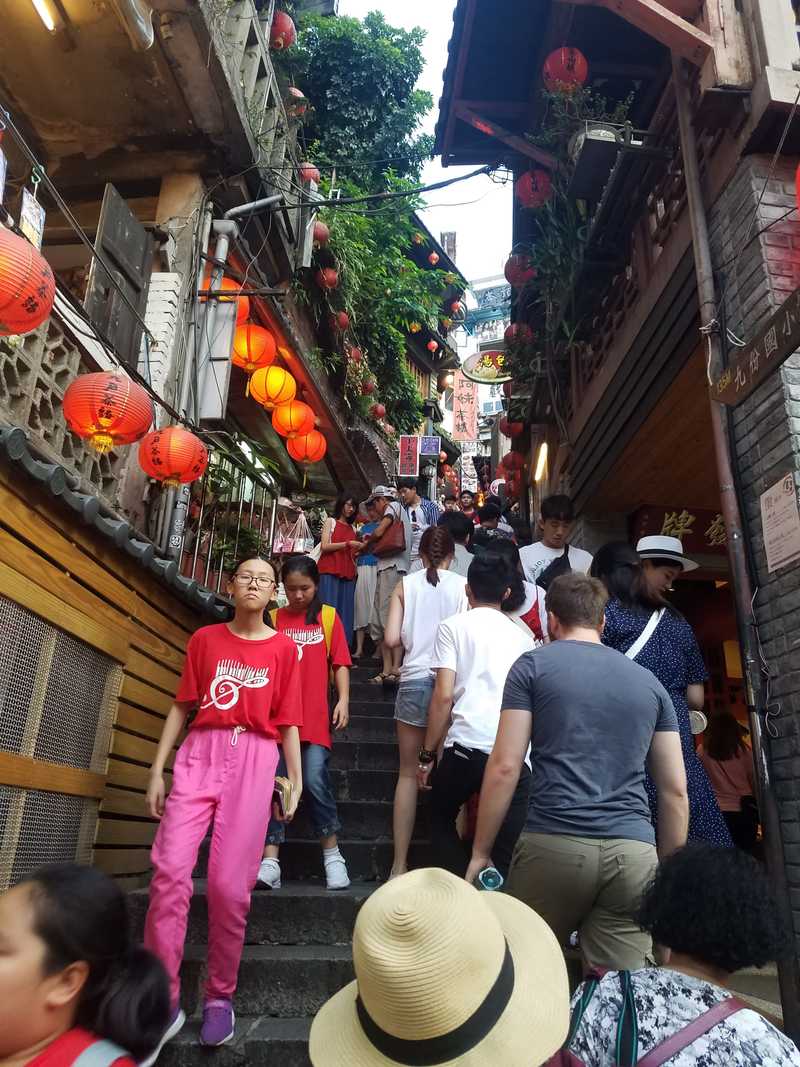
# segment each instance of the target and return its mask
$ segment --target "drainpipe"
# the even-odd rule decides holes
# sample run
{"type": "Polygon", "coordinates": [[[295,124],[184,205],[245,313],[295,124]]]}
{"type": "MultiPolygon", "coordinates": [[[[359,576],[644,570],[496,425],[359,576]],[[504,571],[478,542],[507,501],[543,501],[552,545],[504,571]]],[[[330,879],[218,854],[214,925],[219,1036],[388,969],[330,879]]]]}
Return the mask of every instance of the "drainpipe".
{"type": "MultiPolygon", "coordinates": [[[[763,699],[753,605],[753,592],[734,477],[726,410],[723,405],[714,400],[709,389],[709,399],[722,511],[728,535],[728,553],[733,583],[740,646],[742,650],[750,731],[757,774],[758,799],[765,832],[765,849],[767,864],[788,930],[792,930],[792,919],[777,805],[770,777],[767,746],[758,705],[763,699]]],[[[683,60],[672,54],[673,78],[684,172],[690,216],[701,325],[717,319],[717,306],[707,222],[701,187],[695,132],[692,124],[690,96],[683,60]]],[[[800,1034],[800,977],[795,956],[777,964],[786,1031],[796,1040],[800,1034]]],[[[724,368],[724,357],[720,332],[706,334],[709,347],[709,375],[717,378],[724,368]]]]}

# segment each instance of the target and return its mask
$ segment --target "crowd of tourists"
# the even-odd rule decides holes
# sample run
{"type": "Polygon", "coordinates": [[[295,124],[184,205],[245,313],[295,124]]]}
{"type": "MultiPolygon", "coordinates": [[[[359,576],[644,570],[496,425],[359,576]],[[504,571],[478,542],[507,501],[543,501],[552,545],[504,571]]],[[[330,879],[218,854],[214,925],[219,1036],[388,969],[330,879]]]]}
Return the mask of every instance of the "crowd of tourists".
{"type": "Polygon", "coordinates": [[[331,892],[350,885],[328,762],[335,736],[349,721],[350,667],[374,643],[380,666],[371,683],[394,693],[398,759],[393,821],[394,856],[386,881],[361,907],[352,937],[356,979],[325,1003],[311,1026],[310,1057],[316,1067],[362,1064],[551,1064],[687,1066],[800,1064],[797,1047],[770,1021],[726,991],[732,973],[776,960],[788,945],[771,888],[755,857],[758,817],[746,731],[731,714],[714,717],[701,747],[695,745],[707,674],[693,630],[667,598],[673,583],[694,566],[675,537],[657,536],[605,545],[593,556],[571,543],[574,515],[568,496],[546,498],[532,539],[495,499],[476,506],[471,493],[433,503],[411,482],[376,486],[364,503],[346,494],[337,500],[314,554],[290,557],[281,567],[257,556],[238,563],[229,581],[232,621],[199,629],[188,642],[184,671],[152,765],[146,802],[157,827],[143,949],[132,944],[122,891],[96,869],[65,866],[41,869],[0,897],[0,1067],[149,1066],[184,1025],[180,974],[197,854],[208,831],[208,957],[200,1041],[213,1048],[234,1039],[233,1002],[252,890],[280,891],[284,831],[302,801],[321,846],[320,869],[331,892]],[[433,867],[408,871],[419,793],[427,794],[433,867]],[[580,957],[584,979],[571,996],[564,953],[580,957]],[[164,769],[185,728],[167,794],[164,769]]]}

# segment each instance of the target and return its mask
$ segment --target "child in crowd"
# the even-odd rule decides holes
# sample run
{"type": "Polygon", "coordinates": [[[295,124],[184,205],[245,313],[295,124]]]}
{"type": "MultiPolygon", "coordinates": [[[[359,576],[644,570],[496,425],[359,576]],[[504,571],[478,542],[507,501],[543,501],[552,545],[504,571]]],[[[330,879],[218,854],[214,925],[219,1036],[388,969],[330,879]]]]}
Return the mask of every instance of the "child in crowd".
{"type": "MultiPolygon", "coordinates": [[[[303,695],[303,725],[300,732],[304,789],[310,799],[312,823],[322,846],[327,889],[344,889],[350,884],[346,864],[338,846],[337,834],[341,827],[328,769],[331,744],[331,718],[328,705],[329,671],[333,670],[337,698],[332,717],[334,728],[340,730],[347,726],[349,718],[349,673],[351,659],[342,622],[334,609],[321,603],[319,596],[320,575],[316,564],[309,556],[298,556],[285,561],[282,570],[282,579],[288,601],[287,606],[273,613],[273,625],[296,644],[303,695]]],[[[258,876],[258,885],[273,890],[281,888],[281,871],[278,855],[285,834],[283,822],[273,819],[268,827],[267,842],[258,876]]]]}
{"type": "Polygon", "coordinates": [[[239,563],[227,588],[236,608],[232,622],[201,627],[188,641],[184,670],[172,708],[167,717],[151,771],[147,800],[151,815],[162,820],[151,851],[153,873],[144,942],[164,963],[170,982],[172,1017],[153,1056],[142,1067],[155,1063],[162,1046],[179,1032],[186,1020],[180,1005],[180,971],[192,887],[192,875],[202,840],[213,822],[208,868],[208,968],[200,1042],[216,1047],[234,1037],[233,993],[235,989],[250,902],[269,820],[280,739],[289,777],[294,787],[289,818],[303,788],[298,728],[303,722],[298,659],[294,642],[265,624],[264,613],[275,589],[276,574],[270,561],[254,557],[239,563]],[[197,712],[174,760],[172,789],[165,802],[164,768],[193,708],[197,712]]]}
{"type": "Polygon", "coordinates": [[[132,942],[123,892],[113,880],[95,868],[66,864],[42,867],[0,897],[0,1063],[18,1067],[67,1067],[90,1060],[93,1067],[134,1067],[134,1059],[148,1055],[157,1044],[170,1015],[167,977],[156,958],[132,942]]]}
{"type": "Polygon", "coordinates": [[[571,499],[565,495],[554,495],[543,500],[538,525],[542,539],[520,549],[520,556],[526,580],[531,583],[539,583],[545,590],[552,580],[560,574],[575,571],[588,573],[593,557],[587,552],[568,543],[575,516],[571,499]]]}

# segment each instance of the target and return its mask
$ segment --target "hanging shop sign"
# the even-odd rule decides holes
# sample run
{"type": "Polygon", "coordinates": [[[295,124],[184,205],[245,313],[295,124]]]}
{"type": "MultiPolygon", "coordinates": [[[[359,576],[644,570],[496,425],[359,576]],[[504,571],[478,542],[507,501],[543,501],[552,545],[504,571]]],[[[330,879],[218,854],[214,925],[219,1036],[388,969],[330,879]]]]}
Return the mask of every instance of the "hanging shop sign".
{"type": "Polygon", "coordinates": [[[462,456],[461,467],[461,486],[462,490],[466,489],[474,493],[478,488],[478,479],[473,460],[478,451],[478,440],[474,437],[472,440],[461,442],[461,449],[462,456]]]}
{"type": "Polygon", "coordinates": [[[399,439],[399,452],[397,477],[419,477],[419,450],[420,438],[415,435],[401,435],[399,439]]]}
{"type": "Polygon", "coordinates": [[[491,351],[477,352],[467,358],[461,368],[463,375],[471,381],[481,384],[490,384],[501,383],[511,379],[511,375],[505,368],[505,354],[501,349],[491,351]]]}
{"type": "Polygon", "coordinates": [[[455,440],[461,442],[475,439],[478,435],[478,392],[476,383],[469,379],[459,370],[454,374],[453,391],[453,436],[455,440]]]}
{"type": "Polygon", "coordinates": [[[662,535],[678,537],[682,541],[684,552],[689,556],[696,554],[727,554],[727,533],[722,514],[713,510],[697,509],[670,505],[666,506],[646,506],[637,510],[632,517],[631,524],[632,539],[634,543],[642,537],[652,535],[662,535]]]}
{"type": "Polygon", "coordinates": [[[797,491],[792,473],[787,473],[781,480],[769,488],[760,496],[761,519],[768,572],[772,573],[777,570],[800,559],[800,513],[798,509],[797,491]]]}
{"type": "Polygon", "coordinates": [[[795,290],[770,318],[753,342],[738,350],[737,356],[712,385],[712,394],[714,399],[729,406],[736,406],[742,401],[800,346],[800,288],[795,290]]]}
{"type": "Polygon", "coordinates": [[[441,449],[441,438],[438,436],[421,436],[419,439],[419,455],[422,457],[439,457],[441,449]]]}
{"type": "Polygon", "coordinates": [[[37,249],[41,249],[45,223],[45,211],[34,195],[23,187],[20,212],[19,227],[22,232],[37,249]]]}

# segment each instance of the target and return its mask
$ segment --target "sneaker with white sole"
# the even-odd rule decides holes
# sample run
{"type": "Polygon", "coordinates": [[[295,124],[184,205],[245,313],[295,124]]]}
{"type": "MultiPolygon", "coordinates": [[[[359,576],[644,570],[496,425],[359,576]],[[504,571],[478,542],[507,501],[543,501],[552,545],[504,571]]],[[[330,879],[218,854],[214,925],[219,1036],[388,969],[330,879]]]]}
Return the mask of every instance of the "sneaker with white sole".
{"type": "Polygon", "coordinates": [[[266,858],[261,861],[256,884],[258,888],[273,890],[277,890],[281,888],[281,870],[279,861],[275,858],[266,858]]]}
{"type": "Polygon", "coordinates": [[[340,855],[325,859],[324,864],[326,879],[326,885],[328,890],[338,890],[346,888],[350,885],[350,881],[345,861],[343,857],[340,855]]]}
{"type": "Polygon", "coordinates": [[[156,1062],[164,1046],[180,1032],[186,1021],[186,1017],[184,1011],[179,1007],[175,1009],[168,1026],[155,1049],[150,1056],[139,1062],[138,1067],[152,1067],[156,1062]]]}
{"type": "Polygon", "coordinates": [[[227,1043],[233,1039],[235,1031],[235,1016],[230,999],[221,998],[207,1001],[204,1005],[202,1024],[200,1032],[200,1042],[205,1046],[216,1047],[227,1043]]]}

